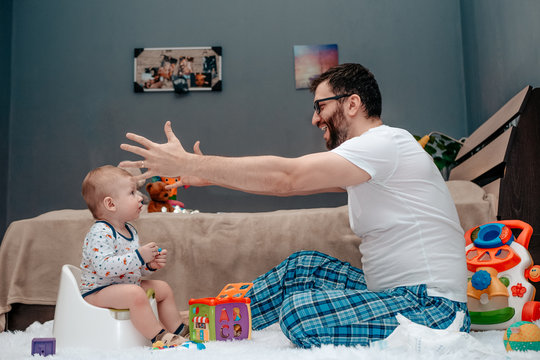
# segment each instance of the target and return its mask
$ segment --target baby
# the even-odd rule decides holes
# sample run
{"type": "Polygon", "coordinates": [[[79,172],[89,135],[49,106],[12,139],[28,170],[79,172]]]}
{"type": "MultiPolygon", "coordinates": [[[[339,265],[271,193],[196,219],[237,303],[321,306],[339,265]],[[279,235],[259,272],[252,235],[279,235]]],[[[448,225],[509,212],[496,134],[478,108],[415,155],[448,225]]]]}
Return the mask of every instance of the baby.
{"type": "Polygon", "coordinates": [[[138,194],[135,180],[131,174],[120,168],[108,165],[91,170],[82,182],[82,195],[96,221],[87,233],[83,246],[83,253],[81,265],[82,271],[80,290],[86,302],[99,307],[121,309],[129,309],[131,321],[139,332],[154,343],[159,340],[167,346],[179,345],[186,340],[179,335],[184,327],[175,303],[173,292],[166,282],[159,280],[141,280],[142,276],[148,275],[166,266],[167,249],[159,251],[158,246],[153,242],[140,247],[137,231],[129,222],[138,218],[142,208],[142,197],[138,194]],[[145,292],[151,288],[155,290],[159,319],[155,317],[145,292]]]}

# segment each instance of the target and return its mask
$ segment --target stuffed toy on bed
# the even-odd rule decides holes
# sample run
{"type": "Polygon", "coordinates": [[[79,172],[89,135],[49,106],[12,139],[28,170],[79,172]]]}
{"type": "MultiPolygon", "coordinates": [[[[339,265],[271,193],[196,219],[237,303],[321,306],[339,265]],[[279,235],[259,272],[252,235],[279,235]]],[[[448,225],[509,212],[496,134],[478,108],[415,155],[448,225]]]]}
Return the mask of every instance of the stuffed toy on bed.
{"type": "Polygon", "coordinates": [[[152,182],[146,185],[146,190],[149,194],[150,197],[150,201],[148,205],[148,212],[173,212],[174,208],[169,202],[170,191],[165,188],[167,184],[160,181],[152,182]]]}

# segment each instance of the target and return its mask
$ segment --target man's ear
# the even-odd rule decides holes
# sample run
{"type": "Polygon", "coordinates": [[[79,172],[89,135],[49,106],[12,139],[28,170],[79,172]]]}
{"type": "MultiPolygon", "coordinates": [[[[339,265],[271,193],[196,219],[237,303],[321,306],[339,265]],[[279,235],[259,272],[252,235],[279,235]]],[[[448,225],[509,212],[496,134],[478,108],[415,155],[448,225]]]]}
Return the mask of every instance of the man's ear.
{"type": "Polygon", "coordinates": [[[111,211],[115,211],[116,209],[116,208],[113,198],[108,196],[109,197],[105,197],[103,201],[103,204],[106,210],[111,211]]]}
{"type": "Polygon", "coordinates": [[[349,95],[347,106],[345,110],[349,115],[349,116],[354,117],[360,112],[361,113],[365,111],[364,106],[359,95],[355,94],[354,94],[350,96],[349,95]]]}

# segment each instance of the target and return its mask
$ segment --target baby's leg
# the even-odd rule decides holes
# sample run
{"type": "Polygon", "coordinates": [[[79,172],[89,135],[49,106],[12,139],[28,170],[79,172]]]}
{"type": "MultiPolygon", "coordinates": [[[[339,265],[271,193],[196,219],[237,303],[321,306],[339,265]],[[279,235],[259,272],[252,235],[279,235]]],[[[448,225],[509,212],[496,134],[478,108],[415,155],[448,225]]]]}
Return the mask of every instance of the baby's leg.
{"type": "Polygon", "coordinates": [[[176,306],[173,292],[169,285],[165,282],[160,280],[144,280],[140,283],[143,289],[147,290],[151,288],[155,290],[156,299],[159,317],[162,323],[168,331],[175,332],[182,323],[179,312],[176,306]]]}
{"type": "Polygon", "coordinates": [[[184,324],[189,325],[189,311],[187,310],[183,311],[180,311],[179,313],[181,321],[184,324]]]}
{"type": "Polygon", "coordinates": [[[108,286],[101,290],[85,297],[87,302],[95,306],[107,308],[122,309],[130,309],[130,318],[136,329],[146,338],[151,339],[161,331],[162,327],[156,318],[153,312],[147,297],[146,292],[141,286],[129,284],[118,284],[108,286]]]}

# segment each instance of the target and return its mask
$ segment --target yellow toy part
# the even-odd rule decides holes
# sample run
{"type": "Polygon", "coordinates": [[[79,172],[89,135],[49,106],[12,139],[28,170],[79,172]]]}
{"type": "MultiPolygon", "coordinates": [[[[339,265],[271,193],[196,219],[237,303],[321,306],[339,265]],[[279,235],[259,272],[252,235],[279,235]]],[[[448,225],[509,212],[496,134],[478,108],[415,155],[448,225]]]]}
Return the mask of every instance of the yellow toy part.
{"type": "Polygon", "coordinates": [[[525,321],[521,321],[515,323],[508,328],[504,333],[503,339],[505,347],[507,351],[527,351],[531,350],[536,351],[540,351],[540,328],[533,323],[525,321]]]}
{"type": "Polygon", "coordinates": [[[230,283],[224,287],[218,295],[217,298],[222,299],[231,298],[236,299],[243,298],[246,293],[253,287],[253,283],[230,283]]]}
{"type": "Polygon", "coordinates": [[[418,141],[420,145],[424,148],[429,141],[430,139],[430,135],[426,135],[424,136],[419,140],[418,141]]]}

